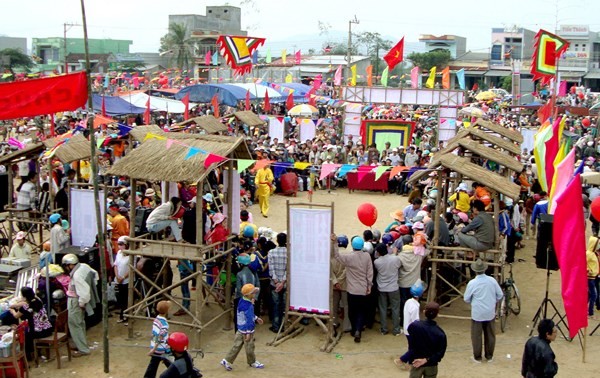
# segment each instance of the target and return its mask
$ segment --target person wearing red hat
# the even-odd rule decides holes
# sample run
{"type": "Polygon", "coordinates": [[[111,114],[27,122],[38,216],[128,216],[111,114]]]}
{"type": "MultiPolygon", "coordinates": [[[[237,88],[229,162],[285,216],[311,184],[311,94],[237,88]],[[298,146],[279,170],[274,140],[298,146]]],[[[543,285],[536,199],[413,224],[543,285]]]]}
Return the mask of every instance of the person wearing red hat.
{"type": "Polygon", "coordinates": [[[160,376],[160,378],[180,378],[185,377],[196,378],[202,376],[198,369],[194,368],[193,361],[187,350],[189,345],[189,339],[185,333],[179,332],[175,332],[170,334],[167,341],[175,359],[169,366],[160,376]]]}

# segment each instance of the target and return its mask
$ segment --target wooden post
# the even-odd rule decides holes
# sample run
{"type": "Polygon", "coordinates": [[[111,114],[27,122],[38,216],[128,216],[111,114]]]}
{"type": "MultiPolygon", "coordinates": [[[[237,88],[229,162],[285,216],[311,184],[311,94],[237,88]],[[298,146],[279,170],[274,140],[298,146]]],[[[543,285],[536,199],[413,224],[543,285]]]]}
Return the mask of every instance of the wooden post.
{"type": "MultiPolygon", "coordinates": [[[[493,195],[494,207],[494,213],[495,235],[496,245],[493,245],[495,249],[499,243],[499,212],[500,200],[499,193],[495,190],[493,195]]],[[[499,272],[499,267],[495,265],[493,269],[494,273],[494,277],[497,281],[500,279],[499,272]]],[[[496,257],[493,253],[494,259],[494,263],[496,257]]],[[[502,258],[499,259],[502,260],[502,258]]]]}
{"type": "Polygon", "coordinates": [[[51,158],[50,158],[46,161],[48,161],[48,166],[49,186],[49,209],[52,210],[55,208],[54,203],[54,199],[56,194],[54,191],[54,182],[52,164],[51,158]]]}
{"type": "MultiPolygon", "coordinates": [[[[9,163],[7,168],[8,178],[9,191],[8,202],[8,209],[13,208],[14,183],[13,180],[14,180],[12,167],[9,163]]],[[[13,234],[14,224],[12,220],[13,216],[12,211],[9,211],[9,220],[8,239],[9,247],[8,245],[9,251],[12,247],[13,241],[13,234]]]]}
{"type": "MultiPolygon", "coordinates": [[[[442,200],[442,181],[446,178],[442,169],[438,173],[438,178],[436,187],[438,194],[436,200],[436,205],[434,215],[434,234],[432,242],[433,246],[436,247],[439,245],[439,239],[440,227],[439,225],[441,212],[442,200]]],[[[435,261],[437,258],[437,249],[433,248],[431,255],[433,259],[431,269],[431,283],[428,289],[428,302],[434,301],[436,298],[437,270],[437,262],[435,261]]],[[[446,187],[447,187],[449,183],[446,183],[446,187]]]]}
{"type": "MultiPolygon", "coordinates": [[[[196,244],[204,244],[203,235],[204,226],[203,221],[203,210],[202,197],[204,181],[202,180],[197,182],[196,205],[196,244]]],[[[195,316],[200,322],[199,326],[201,326],[202,320],[201,316],[202,308],[202,303],[204,302],[203,293],[203,275],[201,274],[196,277],[196,297],[195,316]]],[[[195,346],[200,349],[201,346],[201,327],[195,330],[195,346]]],[[[202,269],[201,265],[196,268],[202,269]]]]}
{"type": "MultiPolygon", "coordinates": [[[[227,199],[228,204],[227,208],[228,226],[231,233],[235,233],[239,230],[232,230],[233,224],[233,217],[235,216],[239,217],[239,214],[233,214],[233,181],[234,177],[233,170],[233,160],[229,160],[228,165],[228,176],[227,199]]],[[[232,257],[230,252],[227,257],[226,266],[225,308],[230,311],[232,307],[232,290],[231,275],[232,257]]],[[[231,329],[234,319],[234,315],[231,310],[226,318],[225,329],[231,329]]],[[[230,239],[227,243],[227,250],[231,249],[232,243],[230,239]]]]}
{"type": "MultiPolygon", "coordinates": [[[[134,261],[134,255],[130,254],[128,258],[129,262],[130,270],[128,286],[128,308],[132,307],[134,303],[135,269],[131,269],[131,266],[135,266],[134,261]]],[[[130,208],[129,212],[130,220],[130,228],[129,237],[134,239],[135,235],[135,196],[130,194],[130,208]]],[[[135,319],[130,317],[128,319],[128,338],[131,339],[134,337],[134,327],[135,319]]],[[[137,183],[135,179],[131,178],[131,186],[132,194],[135,193],[137,187],[137,183]]],[[[129,245],[128,249],[131,249],[132,245],[129,245]]],[[[137,248],[142,246],[136,245],[137,248]]],[[[107,193],[105,191],[105,199],[107,193]]]]}

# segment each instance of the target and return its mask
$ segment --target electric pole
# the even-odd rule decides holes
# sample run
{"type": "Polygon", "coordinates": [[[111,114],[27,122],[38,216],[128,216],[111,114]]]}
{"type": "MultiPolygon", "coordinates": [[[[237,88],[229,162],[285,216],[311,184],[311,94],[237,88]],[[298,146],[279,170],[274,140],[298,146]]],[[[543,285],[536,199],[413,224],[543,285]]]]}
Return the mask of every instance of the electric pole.
{"type": "Polygon", "coordinates": [[[81,26],[80,24],[72,23],[64,23],[63,26],[63,39],[64,59],[64,73],[67,74],[68,72],[67,51],[67,32],[71,27],[76,26],[81,26]]]}
{"type": "Polygon", "coordinates": [[[348,43],[347,56],[346,76],[346,80],[351,77],[351,73],[350,66],[351,68],[352,47],[352,24],[359,24],[359,21],[355,15],[354,19],[349,21],[348,43]]]}

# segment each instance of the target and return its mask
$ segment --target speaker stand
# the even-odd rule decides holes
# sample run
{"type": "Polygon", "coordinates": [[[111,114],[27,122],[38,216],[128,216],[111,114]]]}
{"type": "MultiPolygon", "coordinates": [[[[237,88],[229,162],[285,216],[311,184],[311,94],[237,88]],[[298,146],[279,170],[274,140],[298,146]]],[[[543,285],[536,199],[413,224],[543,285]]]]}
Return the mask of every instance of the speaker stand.
{"type": "Polygon", "coordinates": [[[600,328],[600,323],[599,323],[590,334],[590,336],[593,336],[596,331],[600,328]]]}
{"type": "Polygon", "coordinates": [[[538,324],[542,319],[550,319],[554,321],[555,317],[559,321],[555,321],[555,325],[565,339],[569,341],[573,340],[567,336],[560,325],[562,324],[568,333],[569,328],[565,320],[566,319],[566,315],[561,314],[557,307],[549,297],[549,289],[550,269],[546,269],[547,273],[546,278],[546,282],[545,295],[533,318],[532,323],[531,329],[529,335],[530,337],[532,335],[538,324]],[[548,305],[551,305],[552,314],[549,318],[548,314],[548,305]]]}

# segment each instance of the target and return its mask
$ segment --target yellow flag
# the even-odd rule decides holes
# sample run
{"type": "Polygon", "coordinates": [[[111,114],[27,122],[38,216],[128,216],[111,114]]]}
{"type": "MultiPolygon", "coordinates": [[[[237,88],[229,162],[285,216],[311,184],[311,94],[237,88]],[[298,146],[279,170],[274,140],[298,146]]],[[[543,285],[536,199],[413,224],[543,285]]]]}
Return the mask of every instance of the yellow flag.
{"type": "Polygon", "coordinates": [[[283,49],[281,53],[281,57],[283,65],[284,64],[286,64],[287,60],[287,54],[286,49],[283,49]]]}
{"type": "Polygon", "coordinates": [[[293,77],[291,73],[288,73],[285,78],[285,83],[292,83],[293,81],[293,77]]]}
{"type": "Polygon", "coordinates": [[[435,82],[436,71],[436,67],[435,66],[431,68],[429,77],[425,84],[427,88],[434,88],[435,82]]]}
{"type": "Polygon", "coordinates": [[[352,72],[351,81],[351,86],[356,86],[357,78],[357,67],[358,66],[355,65],[351,66],[351,74],[352,72]]]}

